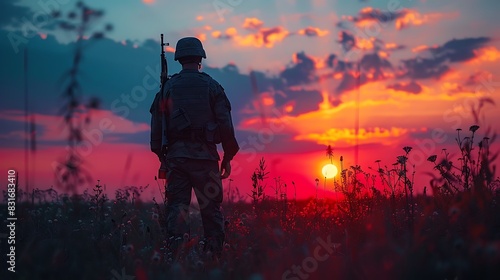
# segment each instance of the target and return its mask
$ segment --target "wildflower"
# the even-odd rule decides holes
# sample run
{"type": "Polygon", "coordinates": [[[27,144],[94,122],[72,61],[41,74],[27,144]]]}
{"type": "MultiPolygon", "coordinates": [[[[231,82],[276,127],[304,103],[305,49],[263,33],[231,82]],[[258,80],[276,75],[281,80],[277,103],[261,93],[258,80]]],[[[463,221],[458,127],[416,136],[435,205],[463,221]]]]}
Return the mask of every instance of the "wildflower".
{"type": "Polygon", "coordinates": [[[479,127],[478,125],[474,125],[470,126],[469,130],[474,133],[476,131],[480,128],[479,127]]]}
{"type": "Polygon", "coordinates": [[[397,158],[397,162],[400,164],[405,164],[408,158],[405,156],[398,156],[397,158]]]}
{"type": "Polygon", "coordinates": [[[405,146],[404,148],[403,146],[403,149],[406,153],[407,155],[412,149],[413,148],[409,146],[405,146]]]}
{"type": "Polygon", "coordinates": [[[432,156],[428,157],[427,161],[433,162],[434,163],[436,161],[437,157],[437,155],[430,155],[432,156]]]}

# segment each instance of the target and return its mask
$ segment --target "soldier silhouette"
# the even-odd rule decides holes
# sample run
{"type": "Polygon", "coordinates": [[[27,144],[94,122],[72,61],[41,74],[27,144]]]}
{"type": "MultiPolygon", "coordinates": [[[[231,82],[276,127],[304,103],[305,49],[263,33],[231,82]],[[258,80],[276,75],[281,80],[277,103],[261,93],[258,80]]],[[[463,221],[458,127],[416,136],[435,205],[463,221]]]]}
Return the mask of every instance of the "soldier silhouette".
{"type": "Polygon", "coordinates": [[[220,255],[225,237],[223,216],[220,206],[223,199],[222,180],[231,174],[231,161],[239,149],[235,136],[231,115],[231,105],[221,85],[207,74],[200,71],[202,58],[207,58],[200,40],[194,37],[186,37],[177,41],[174,60],[182,64],[182,69],[178,74],[174,74],[164,85],[151,106],[151,148],[161,160],[166,160],[166,165],[167,229],[170,240],[175,240],[171,246],[175,249],[184,238],[190,234],[189,225],[189,209],[192,189],[194,189],[200,209],[206,244],[205,249],[220,255]],[[224,152],[220,167],[218,163],[220,158],[216,148],[220,142],[224,152]],[[155,114],[162,117],[155,119],[155,114]]]}

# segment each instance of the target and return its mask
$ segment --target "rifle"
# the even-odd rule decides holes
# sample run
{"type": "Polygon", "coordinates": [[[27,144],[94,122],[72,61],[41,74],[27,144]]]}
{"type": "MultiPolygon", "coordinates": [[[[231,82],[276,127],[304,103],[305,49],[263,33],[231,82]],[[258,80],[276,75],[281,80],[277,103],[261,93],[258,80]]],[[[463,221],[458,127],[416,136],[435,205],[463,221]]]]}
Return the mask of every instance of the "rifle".
{"type": "MultiPolygon", "coordinates": [[[[168,68],[166,59],[165,54],[164,46],[169,46],[169,43],[164,43],[163,38],[163,34],[161,34],[161,64],[160,85],[160,94],[162,91],[163,87],[165,83],[169,78],[168,77],[168,68]]],[[[162,154],[163,155],[159,157],[160,162],[160,166],[158,172],[158,178],[161,179],[166,179],[166,171],[167,167],[165,155],[163,153],[162,154]]],[[[166,137],[165,136],[163,132],[165,128],[165,124],[162,120],[162,137],[166,137]]],[[[163,152],[164,152],[164,148],[162,146],[162,151],[163,152]]]]}

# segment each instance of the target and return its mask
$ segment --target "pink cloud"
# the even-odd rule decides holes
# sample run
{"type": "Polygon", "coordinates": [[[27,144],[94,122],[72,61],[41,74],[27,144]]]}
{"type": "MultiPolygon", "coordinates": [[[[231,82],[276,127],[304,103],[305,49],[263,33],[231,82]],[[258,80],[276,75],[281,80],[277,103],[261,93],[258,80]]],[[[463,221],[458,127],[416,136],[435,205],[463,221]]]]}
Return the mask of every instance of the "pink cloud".
{"type": "MultiPolygon", "coordinates": [[[[132,134],[149,130],[150,128],[148,124],[144,123],[137,123],[116,115],[112,112],[108,110],[94,110],[96,109],[90,111],[90,115],[89,122],[83,127],[82,131],[89,133],[97,130],[104,134],[112,135],[117,133],[124,134],[132,134]]],[[[39,128],[37,131],[37,139],[47,141],[58,141],[67,139],[68,133],[67,129],[61,116],[42,114],[35,114],[33,115],[35,123],[39,128]]],[[[25,119],[24,112],[19,110],[11,110],[0,112],[0,119],[14,121],[24,123],[25,119]]],[[[75,123],[84,124],[86,116],[81,114],[75,114],[75,123]]],[[[13,135],[23,138],[24,132],[20,131],[16,131],[13,135]]]]}

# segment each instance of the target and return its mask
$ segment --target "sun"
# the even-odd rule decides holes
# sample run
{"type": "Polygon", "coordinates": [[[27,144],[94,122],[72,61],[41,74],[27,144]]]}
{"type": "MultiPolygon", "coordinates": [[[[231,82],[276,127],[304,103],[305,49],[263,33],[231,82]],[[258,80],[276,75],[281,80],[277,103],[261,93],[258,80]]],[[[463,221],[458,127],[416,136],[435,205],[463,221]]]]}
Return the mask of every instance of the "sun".
{"type": "Polygon", "coordinates": [[[322,169],[322,173],[324,177],[328,179],[333,178],[337,175],[338,171],[337,167],[335,165],[331,164],[326,164],[322,169]]]}

